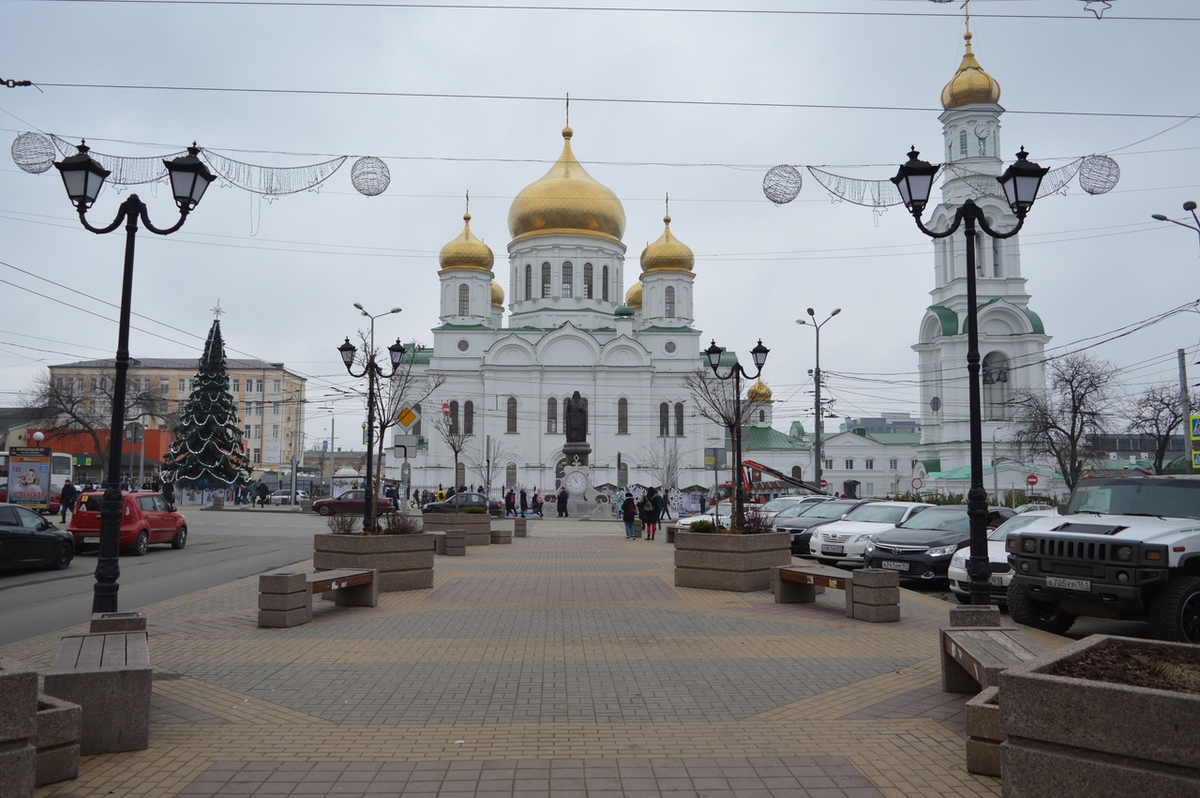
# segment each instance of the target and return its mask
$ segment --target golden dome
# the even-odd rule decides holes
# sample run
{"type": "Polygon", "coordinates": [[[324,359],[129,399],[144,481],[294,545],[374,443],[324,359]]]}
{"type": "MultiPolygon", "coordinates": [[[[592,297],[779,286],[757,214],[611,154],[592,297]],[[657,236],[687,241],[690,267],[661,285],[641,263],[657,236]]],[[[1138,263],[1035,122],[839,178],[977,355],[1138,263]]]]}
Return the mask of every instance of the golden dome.
{"type": "Polygon", "coordinates": [[[508,222],[512,240],[552,234],[588,235],[613,240],[619,243],[624,232],[625,218],[623,207],[613,192],[590,176],[578,162],[572,152],[570,142],[573,132],[569,126],[563,129],[564,147],[559,159],[543,177],[523,189],[510,206],[508,222]]]}
{"type": "Polygon", "coordinates": [[[747,398],[750,402],[757,403],[767,403],[772,401],[773,394],[770,388],[764,384],[760,377],[747,391],[747,398]]]}
{"type": "Polygon", "coordinates": [[[504,292],[499,283],[493,280],[491,284],[491,306],[498,308],[502,308],[504,304],[505,296],[504,292]]]}
{"type": "Polygon", "coordinates": [[[630,308],[637,310],[642,308],[643,300],[643,285],[639,280],[626,292],[624,304],[630,308]]]}
{"type": "Polygon", "coordinates": [[[667,215],[663,218],[665,229],[659,239],[646,247],[641,256],[642,274],[670,272],[691,272],[694,265],[694,255],[692,250],[673,236],[669,227],[671,217],[667,215]]]}
{"type": "Polygon", "coordinates": [[[956,74],[942,90],[941,101],[943,108],[947,110],[969,104],[980,103],[998,103],[1001,95],[1001,89],[999,83],[987,73],[978,63],[971,49],[972,35],[969,30],[964,34],[965,44],[965,54],[956,74]]]}
{"type": "Polygon", "coordinates": [[[464,223],[463,233],[444,246],[439,254],[439,262],[442,270],[462,270],[490,272],[494,262],[493,251],[485,244],[474,236],[469,227],[469,222],[472,217],[468,212],[463,215],[464,223]]]}

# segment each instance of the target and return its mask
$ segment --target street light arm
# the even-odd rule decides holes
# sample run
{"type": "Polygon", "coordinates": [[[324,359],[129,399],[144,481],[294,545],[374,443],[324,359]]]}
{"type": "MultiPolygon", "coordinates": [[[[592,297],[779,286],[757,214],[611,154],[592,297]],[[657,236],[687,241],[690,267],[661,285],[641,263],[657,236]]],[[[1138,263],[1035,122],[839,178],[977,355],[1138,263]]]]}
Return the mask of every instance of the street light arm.
{"type": "Polygon", "coordinates": [[[925,226],[918,213],[914,211],[912,215],[919,229],[928,236],[935,239],[945,238],[954,234],[969,216],[986,233],[992,238],[1005,239],[1015,236],[1022,229],[1025,219],[1025,213],[1017,212],[1017,224],[1013,229],[1007,232],[1002,232],[995,230],[989,225],[981,208],[972,200],[967,200],[956,212],[953,222],[947,230],[939,232],[932,230],[925,226]]]}
{"type": "MultiPolygon", "coordinates": [[[[158,235],[168,235],[180,229],[187,219],[191,209],[185,206],[180,208],[180,216],[177,222],[173,225],[167,228],[158,228],[148,218],[146,205],[139,200],[139,216],[142,222],[149,231],[158,235]]],[[[135,199],[132,195],[130,199],[135,199]]]]}

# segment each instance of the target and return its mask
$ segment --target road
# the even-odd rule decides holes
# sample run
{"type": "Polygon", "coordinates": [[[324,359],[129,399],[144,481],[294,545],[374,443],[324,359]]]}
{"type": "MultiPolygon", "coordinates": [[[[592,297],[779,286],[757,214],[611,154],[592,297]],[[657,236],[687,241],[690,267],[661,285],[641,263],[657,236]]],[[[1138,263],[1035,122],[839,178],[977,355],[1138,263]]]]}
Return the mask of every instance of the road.
{"type": "MultiPolygon", "coordinates": [[[[312,534],[327,531],[324,520],[313,514],[258,509],[211,511],[183,508],[190,529],[186,548],[177,551],[166,545],[152,546],[144,557],[121,556],[118,600],[120,611],[135,611],[159,602],[312,558],[312,534]]],[[[0,646],[85,623],[90,619],[96,559],[94,551],[77,556],[67,570],[0,571],[0,606],[4,609],[0,623],[0,646]]]]}

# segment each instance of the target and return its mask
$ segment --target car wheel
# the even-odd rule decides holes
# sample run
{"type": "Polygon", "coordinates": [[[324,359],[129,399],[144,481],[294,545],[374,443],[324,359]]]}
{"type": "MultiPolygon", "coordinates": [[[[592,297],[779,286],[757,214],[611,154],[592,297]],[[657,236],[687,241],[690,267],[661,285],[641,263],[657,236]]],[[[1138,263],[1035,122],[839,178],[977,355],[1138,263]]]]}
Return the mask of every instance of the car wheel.
{"type": "Polygon", "coordinates": [[[331,509],[327,506],[322,506],[318,509],[318,513],[322,516],[329,516],[331,513],[331,509]]]}
{"type": "Polygon", "coordinates": [[[139,533],[132,548],[132,552],[134,556],[141,556],[145,555],[148,549],[149,541],[148,531],[143,531],[139,533]]]}
{"type": "Polygon", "coordinates": [[[181,526],[171,544],[173,549],[183,549],[185,546],[187,541],[188,531],[186,526],[181,526]]]}
{"type": "Polygon", "coordinates": [[[58,570],[62,570],[68,568],[73,559],[74,553],[73,547],[69,544],[64,543],[59,545],[56,551],[53,567],[58,570]]]}
{"type": "Polygon", "coordinates": [[[1007,593],[1009,614],[1014,622],[1059,635],[1065,634],[1073,624],[1077,616],[1060,610],[1052,606],[1034,601],[1017,584],[1011,584],[1007,593]]]}
{"type": "Polygon", "coordinates": [[[1200,576],[1181,574],[1173,574],[1164,587],[1159,588],[1149,607],[1149,618],[1154,639],[1191,643],[1200,643],[1200,576]]]}

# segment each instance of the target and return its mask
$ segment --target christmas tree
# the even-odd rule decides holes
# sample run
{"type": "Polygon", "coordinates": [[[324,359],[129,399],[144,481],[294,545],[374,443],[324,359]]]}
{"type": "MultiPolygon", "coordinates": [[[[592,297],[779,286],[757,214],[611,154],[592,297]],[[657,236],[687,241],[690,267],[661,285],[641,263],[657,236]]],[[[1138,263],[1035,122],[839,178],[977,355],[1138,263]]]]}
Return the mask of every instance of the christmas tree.
{"type": "Polygon", "coordinates": [[[162,470],[165,476],[179,484],[203,489],[248,483],[250,475],[236,404],[228,390],[229,385],[223,341],[218,320],[214,318],[199,365],[194,388],[180,415],[180,421],[173,431],[175,439],[164,459],[162,470]]]}

